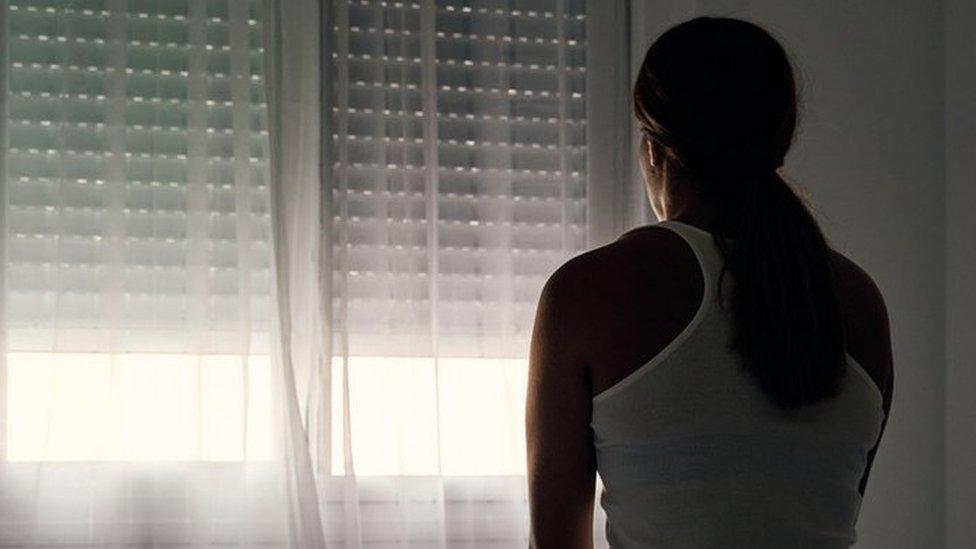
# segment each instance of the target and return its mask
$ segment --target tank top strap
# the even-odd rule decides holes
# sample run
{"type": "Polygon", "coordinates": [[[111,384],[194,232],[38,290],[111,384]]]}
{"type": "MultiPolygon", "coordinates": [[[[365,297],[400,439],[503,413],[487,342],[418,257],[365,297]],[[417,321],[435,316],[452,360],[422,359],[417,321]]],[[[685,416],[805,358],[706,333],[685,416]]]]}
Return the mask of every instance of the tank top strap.
{"type": "Polygon", "coordinates": [[[675,220],[665,220],[656,225],[667,229],[678,234],[687,242],[694,252],[700,264],[706,279],[714,284],[717,283],[723,265],[724,259],[718,247],[714,241],[712,233],[692,225],[675,220]]]}

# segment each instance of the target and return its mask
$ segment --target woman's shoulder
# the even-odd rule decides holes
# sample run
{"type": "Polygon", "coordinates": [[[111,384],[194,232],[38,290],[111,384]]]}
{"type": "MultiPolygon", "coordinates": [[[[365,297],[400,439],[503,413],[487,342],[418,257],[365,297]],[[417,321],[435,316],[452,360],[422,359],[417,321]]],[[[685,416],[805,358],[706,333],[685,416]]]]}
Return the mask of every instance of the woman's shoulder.
{"type": "Polygon", "coordinates": [[[850,322],[858,326],[873,325],[875,330],[888,327],[888,314],[887,307],[883,294],[874,279],[857,263],[845,255],[835,250],[830,249],[830,258],[837,286],[838,296],[845,311],[851,314],[850,322]]]}
{"type": "Polygon", "coordinates": [[[630,265],[638,264],[640,259],[645,259],[651,262],[674,251],[682,251],[687,245],[682,237],[675,232],[657,224],[648,224],[627,230],[608,243],[598,246],[574,256],[566,264],[571,269],[578,271],[606,272],[609,265],[623,263],[630,265]],[[639,254],[636,258],[635,253],[639,254]]]}
{"type": "Polygon", "coordinates": [[[565,286],[572,286],[577,292],[584,291],[602,292],[621,287],[629,282],[639,282],[641,287],[647,288],[648,282],[656,278],[672,279],[683,274],[693,273],[697,268],[697,262],[693,252],[681,236],[665,228],[654,225],[646,225],[626,231],[610,242],[578,254],[567,260],[553,273],[552,278],[561,280],[565,286]]]}
{"type": "Polygon", "coordinates": [[[688,324],[700,306],[704,289],[704,278],[694,252],[681,236],[664,228],[649,226],[626,232],[613,241],[573,257],[559,268],[549,280],[546,302],[561,304],[547,309],[560,316],[564,329],[573,333],[573,344],[581,362],[587,364],[589,379],[595,394],[614,384],[659,352],[688,324]]]}
{"type": "Polygon", "coordinates": [[[846,288],[854,291],[860,296],[883,305],[883,297],[876,283],[866,270],[853,260],[837,250],[829,249],[831,262],[839,281],[846,288]]]}
{"type": "Polygon", "coordinates": [[[831,265],[834,272],[844,325],[847,352],[867,371],[878,386],[884,398],[886,414],[890,405],[892,394],[893,371],[890,336],[890,326],[887,306],[883,295],[877,284],[864,268],[842,253],[831,249],[830,253],[831,265]]]}

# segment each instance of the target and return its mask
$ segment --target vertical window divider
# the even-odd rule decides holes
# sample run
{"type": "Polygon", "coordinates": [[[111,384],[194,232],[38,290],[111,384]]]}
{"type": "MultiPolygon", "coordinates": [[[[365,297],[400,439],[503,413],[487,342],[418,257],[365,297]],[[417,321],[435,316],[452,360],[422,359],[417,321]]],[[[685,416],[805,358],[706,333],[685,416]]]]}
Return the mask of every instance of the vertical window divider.
{"type": "Polygon", "coordinates": [[[566,152],[567,144],[567,130],[566,126],[568,93],[568,88],[566,76],[566,47],[565,0],[556,0],[556,16],[558,48],[557,59],[558,67],[557,71],[558,85],[558,140],[560,184],[562,236],[563,253],[568,255],[571,250],[569,229],[570,225],[568,200],[569,170],[568,160],[566,152]]]}
{"type": "Polygon", "coordinates": [[[333,474],[332,451],[332,375],[335,333],[334,289],[335,249],[335,201],[334,192],[335,140],[333,136],[335,129],[334,115],[336,98],[331,78],[333,73],[336,35],[332,27],[336,12],[332,1],[320,2],[319,35],[320,39],[319,78],[320,115],[319,172],[320,184],[318,260],[318,304],[324,332],[321,338],[321,356],[318,364],[321,394],[319,416],[320,421],[317,463],[320,471],[327,478],[333,474]]]}
{"type": "MultiPolygon", "coordinates": [[[[127,80],[126,0],[112,0],[108,7],[110,11],[107,42],[110,46],[111,65],[108,108],[106,115],[107,148],[106,160],[108,167],[105,172],[104,186],[105,200],[104,207],[108,217],[103,242],[106,249],[108,276],[100,277],[104,280],[102,289],[109,297],[109,302],[106,306],[111,316],[104,334],[110,355],[111,398],[113,407],[120,396],[116,381],[121,371],[117,354],[119,350],[116,341],[128,339],[121,336],[128,304],[125,285],[126,257],[125,211],[126,175],[125,169],[126,149],[126,133],[125,112],[127,80]]],[[[117,429],[122,419],[117,417],[112,428],[117,429]]]]}
{"type": "MultiPolygon", "coordinates": [[[[349,216],[348,200],[349,196],[348,186],[349,130],[348,112],[349,106],[349,22],[348,6],[345,0],[340,0],[336,3],[335,24],[337,45],[335,74],[337,106],[336,119],[336,164],[331,167],[338,183],[338,200],[334,200],[339,208],[338,215],[333,218],[333,225],[338,227],[339,248],[336,254],[340,273],[337,288],[340,297],[339,314],[342,329],[340,333],[340,351],[342,358],[343,386],[344,400],[348,400],[348,290],[347,260],[349,240],[347,221],[349,216]],[[336,218],[341,219],[342,223],[335,223],[336,218]]],[[[343,418],[347,423],[349,418],[343,418]]],[[[352,473],[347,470],[346,474],[352,473]]]]}
{"type": "MultiPolygon", "coordinates": [[[[209,299],[207,277],[207,257],[205,244],[207,237],[206,208],[207,190],[206,157],[207,139],[206,135],[207,119],[205,103],[207,94],[206,65],[206,5],[191,1],[188,7],[190,13],[187,22],[189,45],[188,63],[187,116],[187,178],[186,185],[187,241],[188,319],[197,356],[195,405],[197,410],[195,417],[197,422],[196,435],[197,454],[201,459],[204,446],[200,412],[203,407],[203,374],[202,357],[204,345],[201,339],[205,331],[209,299]]],[[[246,457],[246,430],[242,441],[242,456],[246,457]]],[[[246,385],[244,406],[246,422],[246,385]]]]}
{"type": "MultiPolygon", "coordinates": [[[[348,0],[337,0],[335,4],[336,54],[337,65],[335,73],[339,89],[335,91],[337,104],[336,119],[336,164],[328,167],[327,172],[330,178],[334,171],[338,180],[339,194],[339,217],[343,223],[336,223],[336,215],[331,217],[331,227],[339,227],[339,248],[335,255],[340,272],[337,292],[340,297],[339,309],[340,326],[339,340],[342,368],[343,451],[344,499],[355,507],[352,513],[347,515],[350,519],[345,521],[345,542],[354,547],[362,545],[362,533],[359,521],[359,498],[356,483],[352,449],[349,352],[348,291],[347,257],[349,245],[349,233],[346,221],[349,217],[348,199],[349,125],[348,115],[349,99],[349,9],[348,0]]],[[[334,194],[327,197],[335,202],[334,194]]],[[[333,113],[323,113],[324,117],[333,113]]]]}
{"type": "MultiPolygon", "coordinates": [[[[505,325],[501,337],[512,337],[518,332],[515,319],[517,306],[515,306],[518,285],[515,257],[511,254],[498,253],[499,258],[504,262],[497,271],[509,275],[499,277],[504,287],[502,294],[509,297],[503,301],[505,325]]],[[[502,229],[506,245],[513,250],[517,247],[516,231],[517,227],[515,177],[512,169],[515,163],[513,158],[518,154],[509,148],[504,151],[508,169],[505,173],[505,192],[503,196],[507,201],[508,206],[504,216],[502,229]]],[[[497,70],[504,76],[504,81],[499,82],[500,89],[513,89],[513,65],[518,54],[515,45],[501,41],[498,45],[499,59],[503,60],[497,70]]],[[[491,292],[484,292],[484,282],[481,286],[479,309],[479,315],[482,321],[479,326],[481,333],[485,333],[484,321],[491,307],[486,298],[490,298],[491,292]]],[[[517,25],[514,18],[507,17],[504,32],[510,36],[517,35],[517,25]]],[[[504,115],[510,120],[516,116],[512,101],[506,101],[504,115]]],[[[517,134],[513,129],[513,124],[506,124],[508,141],[512,141],[517,134]]],[[[500,137],[493,139],[491,131],[484,136],[489,140],[501,141],[500,137]]],[[[481,344],[479,350],[481,354],[485,352],[483,339],[479,338],[481,344]]]]}
{"type": "MultiPolygon", "coordinates": [[[[439,186],[437,78],[436,56],[437,52],[437,37],[436,33],[437,9],[435,0],[421,0],[420,35],[422,105],[425,116],[423,130],[427,237],[426,244],[428,259],[427,272],[431,351],[433,364],[437,451],[437,487],[439,494],[437,501],[441,517],[445,514],[445,493],[443,477],[443,451],[440,406],[440,395],[438,301],[438,253],[439,243],[438,226],[439,222],[438,211],[439,186]]],[[[446,547],[446,521],[439,521],[439,546],[446,547]]]]}
{"type": "Polygon", "coordinates": [[[421,4],[421,21],[420,25],[422,72],[421,80],[422,96],[422,109],[425,115],[423,125],[425,189],[427,240],[429,299],[431,330],[431,351],[436,364],[437,355],[438,327],[436,311],[438,300],[438,289],[436,281],[438,270],[438,194],[439,190],[438,169],[437,89],[436,74],[436,7],[435,0],[423,0],[421,4]]]}
{"type": "Polygon", "coordinates": [[[252,215],[250,198],[252,190],[250,181],[252,157],[250,79],[248,3],[233,1],[228,3],[229,40],[231,45],[230,78],[232,110],[234,177],[238,268],[238,296],[243,320],[241,354],[243,397],[243,423],[242,450],[246,456],[248,434],[249,398],[249,367],[252,350],[252,316],[250,301],[253,296],[251,274],[252,239],[250,221],[252,215]]]}
{"type": "Polygon", "coordinates": [[[7,435],[8,431],[7,414],[7,392],[8,388],[7,361],[8,348],[7,325],[8,321],[7,308],[8,289],[7,284],[7,242],[8,236],[7,215],[7,194],[9,185],[6,158],[8,149],[7,128],[9,121],[7,114],[7,106],[9,61],[7,51],[8,26],[7,22],[9,5],[7,1],[0,1],[0,120],[7,121],[0,130],[0,177],[3,181],[0,185],[0,254],[0,260],[5,267],[0,270],[0,463],[7,461],[7,435]]]}
{"type": "MultiPolygon", "coordinates": [[[[52,266],[55,283],[55,291],[51,321],[49,327],[53,342],[52,347],[57,351],[63,341],[61,326],[61,313],[64,293],[64,262],[59,259],[63,257],[66,233],[64,220],[65,216],[64,190],[66,177],[65,160],[72,151],[66,151],[65,128],[67,115],[63,99],[67,94],[65,78],[57,84],[57,95],[58,101],[56,119],[51,121],[51,125],[59,128],[55,139],[57,151],[44,151],[48,156],[53,152],[57,159],[57,166],[54,171],[57,190],[53,198],[56,220],[54,231],[57,261],[52,266]]],[[[63,18],[57,22],[57,29],[62,32],[66,38],[71,34],[68,18],[63,18]]],[[[67,49],[63,49],[60,53],[59,63],[63,70],[70,66],[67,57],[67,49]]],[[[52,369],[50,378],[52,390],[56,387],[55,373],[52,369]]]]}

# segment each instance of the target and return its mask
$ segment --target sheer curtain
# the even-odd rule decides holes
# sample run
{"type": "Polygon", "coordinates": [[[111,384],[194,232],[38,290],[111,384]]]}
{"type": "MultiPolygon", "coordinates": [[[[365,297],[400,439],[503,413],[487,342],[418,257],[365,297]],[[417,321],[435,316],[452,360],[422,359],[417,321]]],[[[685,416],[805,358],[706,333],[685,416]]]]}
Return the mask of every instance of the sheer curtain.
{"type": "MultiPolygon", "coordinates": [[[[326,542],[356,547],[526,547],[528,536],[523,423],[527,350],[537,298],[546,279],[565,260],[627,227],[628,199],[644,192],[629,181],[630,167],[615,155],[628,150],[625,3],[576,0],[460,0],[454,1],[306,0],[273,3],[276,32],[268,48],[271,87],[279,95],[281,140],[272,139],[272,157],[284,165],[276,210],[291,257],[279,267],[289,272],[292,357],[307,391],[303,393],[326,542]],[[617,77],[623,85],[604,85],[605,97],[597,103],[586,93],[593,62],[601,76],[617,77]],[[621,44],[591,49],[592,11],[612,4],[614,12],[594,14],[605,37],[617,35],[621,44]],[[587,120],[596,103],[604,116],[595,130],[587,120]],[[589,168],[595,148],[599,156],[596,181],[589,168]]],[[[601,511],[594,526],[598,546],[604,543],[601,511]]]]}
{"type": "MultiPolygon", "coordinates": [[[[431,543],[436,546],[525,546],[527,539],[523,416],[528,340],[538,295],[549,273],[586,245],[585,162],[585,5],[577,0],[368,2],[339,0],[326,3],[323,92],[330,115],[323,190],[331,199],[328,232],[332,257],[333,352],[347,391],[351,461],[360,491],[359,512],[365,542],[431,543]]],[[[333,459],[333,474],[344,472],[333,459]]]]}
{"type": "Polygon", "coordinates": [[[322,546],[311,473],[293,378],[277,344],[264,75],[261,2],[240,0],[12,0],[3,3],[4,266],[3,270],[2,459],[0,463],[0,546],[322,546]]]}
{"type": "MultiPolygon", "coordinates": [[[[525,547],[528,537],[523,424],[526,358],[536,299],[548,275],[566,259],[644,219],[628,217],[633,197],[644,198],[628,174],[626,2],[617,0],[10,0],[2,4],[2,176],[3,266],[0,308],[0,546],[525,547]]],[[[603,544],[600,510],[594,536],[603,544]]]]}

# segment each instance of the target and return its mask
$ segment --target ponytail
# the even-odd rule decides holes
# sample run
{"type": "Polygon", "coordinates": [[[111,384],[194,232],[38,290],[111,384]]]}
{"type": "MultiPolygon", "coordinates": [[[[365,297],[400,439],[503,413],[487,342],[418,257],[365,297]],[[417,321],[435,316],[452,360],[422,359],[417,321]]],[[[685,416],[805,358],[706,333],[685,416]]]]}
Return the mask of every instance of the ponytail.
{"type": "Polygon", "coordinates": [[[727,270],[733,278],[731,305],[735,325],[732,346],[764,392],[781,408],[792,409],[835,396],[846,371],[845,342],[840,308],[826,239],[809,209],[776,171],[770,170],[750,181],[742,181],[740,187],[750,189],[741,194],[741,207],[720,209],[719,226],[738,225],[736,242],[731,246],[715,233],[715,240],[726,259],[719,280],[720,299],[723,280],[727,270]]]}
{"type": "Polygon", "coordinates": [[[764,393],[782,409],[796,408],[835,396],[847,370],[843,326],[828,244],[808,207],[774,169],[782,164],[792,143],[797,122],[797,93],[792,68],[784,48],[763,29],[749,22],[727,18],[699,17],[666,30],[649,48],[634,86],[634,109],[644,135],[663,150],[664,173],[681,174],[674,180],[691,185],[714,217],[714,238],[725,259],[719,281],[719,300],[726,274],[731,275],[731,307],[735,327],[731,345],[764,393]]]}

